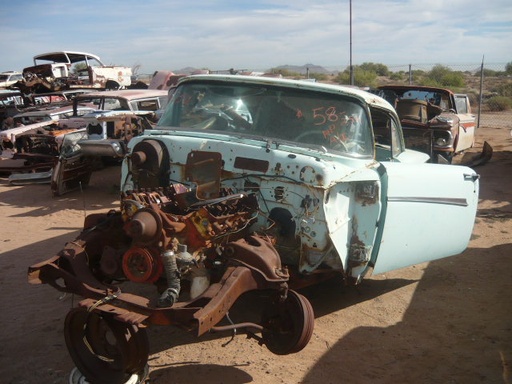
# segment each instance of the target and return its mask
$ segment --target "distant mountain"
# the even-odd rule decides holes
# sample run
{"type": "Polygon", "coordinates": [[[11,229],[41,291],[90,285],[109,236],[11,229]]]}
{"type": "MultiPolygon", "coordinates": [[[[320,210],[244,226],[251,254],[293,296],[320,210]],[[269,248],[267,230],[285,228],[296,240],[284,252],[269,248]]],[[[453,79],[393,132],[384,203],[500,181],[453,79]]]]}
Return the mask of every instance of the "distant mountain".
{"type": "Polygon", "coordinates": [[[332,74],[332,71],[330,71],[321,66],[312,64],[306,64],[301,66],[291,65],[284,65],[272,68],[274,69],[281,70],[286,70],[290,72],[293,72],[298,73],[303,75],[307,74],[309,69],[309,73],[311,73],[332,74]]]}

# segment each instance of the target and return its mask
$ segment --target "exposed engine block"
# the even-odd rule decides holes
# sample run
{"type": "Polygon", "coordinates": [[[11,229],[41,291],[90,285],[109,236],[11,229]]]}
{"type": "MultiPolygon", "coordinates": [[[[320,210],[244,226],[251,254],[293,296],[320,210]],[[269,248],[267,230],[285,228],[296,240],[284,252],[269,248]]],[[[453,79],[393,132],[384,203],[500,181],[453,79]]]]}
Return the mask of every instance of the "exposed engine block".
{"type": "Polygon", "coordinates": [[[172,305],[177,299],[180,293],[180,280],[190,280],[190,295],[191,299],[202,293],[209,285],[211,269],[221,267],[226,253],[221,251],[223,245],[247,235],[247,230],[254,221],[258,212],[258,204],[254,194],[232,194],[224,190],[219,198],[207,200],[198,200],[194,193],[181,184],[176,184],[164,189],[133,191],[122,194],[121,205],[122,229],[125,236],[125,244],[116,249],[110,245],[104,247],[100,262],[100,270],[105,276],[119,280],[126,279],[136,283],[156,283],[161,291],[163,283],[169,289],[173,287],[173,300],[166,305],[172,305]]]}

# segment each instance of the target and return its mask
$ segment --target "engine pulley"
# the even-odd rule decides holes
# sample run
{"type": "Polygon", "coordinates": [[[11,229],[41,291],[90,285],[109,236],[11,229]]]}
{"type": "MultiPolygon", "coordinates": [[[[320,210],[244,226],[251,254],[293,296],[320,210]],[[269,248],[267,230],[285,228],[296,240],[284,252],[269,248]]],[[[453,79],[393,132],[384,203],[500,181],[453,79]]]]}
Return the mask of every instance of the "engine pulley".
{"type": "Polygon", "coordinates": [[[122,266],[125,276],[131,281],[139,283],[154,283],[162,274],[163,270],[163,266],[157,250],[149,248],[144,248],[135,246],[126,251],[123,257],[122,266]]]}

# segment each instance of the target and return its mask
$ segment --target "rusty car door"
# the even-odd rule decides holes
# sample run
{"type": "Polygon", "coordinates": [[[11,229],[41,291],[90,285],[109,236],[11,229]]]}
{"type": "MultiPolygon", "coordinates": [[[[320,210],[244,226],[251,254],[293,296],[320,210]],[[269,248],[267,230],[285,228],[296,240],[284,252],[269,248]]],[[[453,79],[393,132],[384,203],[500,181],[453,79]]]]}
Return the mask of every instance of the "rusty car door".
{"type": "Polygon", "coordinates": [[[60,153],[58,161],[53,170],[51,181],[51,189],[54,196],[60,196],[68,192],[84,188],[88,185],[92,171],[92,160],[88,157],[84,156],[78,142],[87,137],[87,132],[84,130],[73,132],[65,135],[60,149],[60,153]]]}
{"type": "Polygon", "coordinates": [[[473,228],[478,200],[478,175],[470,168],[462,166],[445,166],[434,164],[408,164],[384,162],[380,171],[383,189],[381,198],[383,208],[376,242],[372,256],[374,267],[374,273],[380,273],[395,269],[460,253],[467,247],[473,228]]]}

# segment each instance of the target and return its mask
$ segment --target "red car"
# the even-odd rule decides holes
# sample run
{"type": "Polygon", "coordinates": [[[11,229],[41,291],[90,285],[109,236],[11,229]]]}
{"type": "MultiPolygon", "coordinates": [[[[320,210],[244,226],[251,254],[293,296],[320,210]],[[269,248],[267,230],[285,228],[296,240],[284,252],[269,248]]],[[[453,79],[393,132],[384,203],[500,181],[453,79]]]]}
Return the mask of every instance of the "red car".
{"type": "Polygon", "coordinates": [[[472,114],[468,96],[464,94],[456,94],[450,90],[441,88],[409,85],[388,85],[379,87],[376,93],[385,98],[395,107],[403,128],[406,145],[415,149],[423,150],[430,154],[433,162],[451,162],[454,156],[472,147],[474,143],[475,127],[475,115],[472,114]]]}

